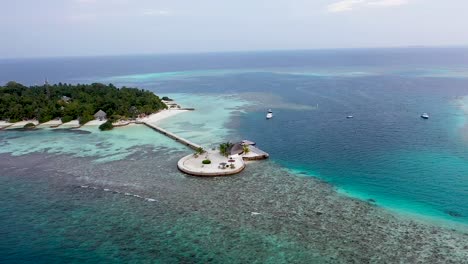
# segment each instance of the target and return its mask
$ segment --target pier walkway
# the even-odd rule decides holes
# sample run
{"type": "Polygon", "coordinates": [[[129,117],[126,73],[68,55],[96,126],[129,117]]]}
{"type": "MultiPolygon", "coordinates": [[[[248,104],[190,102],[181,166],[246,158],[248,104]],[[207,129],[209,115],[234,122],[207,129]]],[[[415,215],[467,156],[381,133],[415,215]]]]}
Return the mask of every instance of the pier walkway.
{"type": "Polygon", "coordinates": [[[249,152],[244,154],[243,157],[244,160],[250,160],[250,161],[254,160],[258,160],[267,159],[269,156],[269,154],[262,150],[254,146],[250,145],[249,148],[250,151],[249,152]]]}
{"type": "Polygon", "coordinates": [[[162,128],[153,124],[146,122],[141,122],[145,125],[155,130],[160,133],[169,137],[189,147],[195,150],[196,150],[202,147],[201,146],[190,141],[181,137],[162,128]]]}

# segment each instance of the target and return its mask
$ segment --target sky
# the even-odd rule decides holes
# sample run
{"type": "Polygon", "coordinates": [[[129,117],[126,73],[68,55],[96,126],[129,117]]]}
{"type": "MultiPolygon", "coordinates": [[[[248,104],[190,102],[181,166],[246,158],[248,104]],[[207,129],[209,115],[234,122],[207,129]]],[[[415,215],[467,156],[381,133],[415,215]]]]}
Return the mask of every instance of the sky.
{"type": "Polygon", "coordinates": [[[231,51],[353,48],[411,46],[468,46],[468,0],[264,0],[237,0],[233,1],[211,0],[0,0],[0,58],[113,55],[157,53],[185,53],[231,51]]]}

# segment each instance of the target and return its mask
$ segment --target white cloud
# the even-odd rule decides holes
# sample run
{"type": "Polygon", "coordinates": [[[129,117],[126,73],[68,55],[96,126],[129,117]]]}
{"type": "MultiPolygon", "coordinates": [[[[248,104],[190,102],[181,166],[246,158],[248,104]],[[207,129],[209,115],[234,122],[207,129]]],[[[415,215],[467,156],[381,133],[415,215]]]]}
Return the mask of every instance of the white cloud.
{"type": "Polygon", "coordinates": [[[148,9],[146,10],[145,10],[141,13],[145,16],[170,16],[171,14],[172,13],[168,10],[163,9],[159,10],[153,9],[148,9]]]}
{"type": "Polygon", "coordinates": [[[408,4],[408,0],[377,0],[373,1],[369,1],[367,4],[369,5],[380,6],[398,6],[408,4]]]}
{"type": "Polygon", "coordinates": [[[368,7],[390,7],[399,6],[407,4],[409,0],[343,0],[338,2],[333,3],[327,6],[327,11],[335,13],[338,12],[342,12],[351,11],[356,9],[360,9],[368,7]]]}
{"type": "Polygon", "coordinates": [[[339,12],[350,11],[354,9],[357,6],[363,3],[365,1],[363,0],[343,0],[329,5],[327,6],[327,10],[330,12],[339,12]]]}

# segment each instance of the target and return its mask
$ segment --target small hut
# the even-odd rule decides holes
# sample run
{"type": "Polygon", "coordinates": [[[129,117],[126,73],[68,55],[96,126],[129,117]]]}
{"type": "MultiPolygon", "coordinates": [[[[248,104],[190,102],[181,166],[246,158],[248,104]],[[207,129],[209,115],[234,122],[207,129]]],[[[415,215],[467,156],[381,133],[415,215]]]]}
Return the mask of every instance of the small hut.
{"type": "Polygon", "coordinates": [[[70,97],[66,96],[62,96],[61,99],[63,101],[66,103],[69,103],[71,99],[70,97]]]}
{"type": "Polygon", "coordinates": [[[100,110],[97,112],[96,112],[94,116],[96,120],[102,121],[106,119],[107,118],[107,114],[104,111],[100,110]]]}
{"type": "Polygon", "coordinates": [[[239,155],[243,153],[244,149],[243,150],[243,145],[241,143],[237,143],[233,145],[229,150],[230,155],[239,155]]]}

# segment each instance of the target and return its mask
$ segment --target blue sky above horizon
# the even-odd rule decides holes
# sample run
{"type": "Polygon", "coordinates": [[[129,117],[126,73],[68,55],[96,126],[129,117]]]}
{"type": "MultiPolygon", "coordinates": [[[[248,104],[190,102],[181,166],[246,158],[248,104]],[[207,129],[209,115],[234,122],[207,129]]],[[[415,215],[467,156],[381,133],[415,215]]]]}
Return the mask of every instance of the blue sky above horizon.
{"type": "Polygon", "coordinates": [[[1,1],[0,32],[3,41],[0,47],[0,58],[24,57],[72,56],[127,54],[262,50],[385,47],[410,46],[431,46],[468,45],[468,0],[439,1],[433,0],[279,0],[272,1],[258,0],[217,1],[213,0],[185,1],[179,0],[16,0],[12,1],[1,1]]]}

